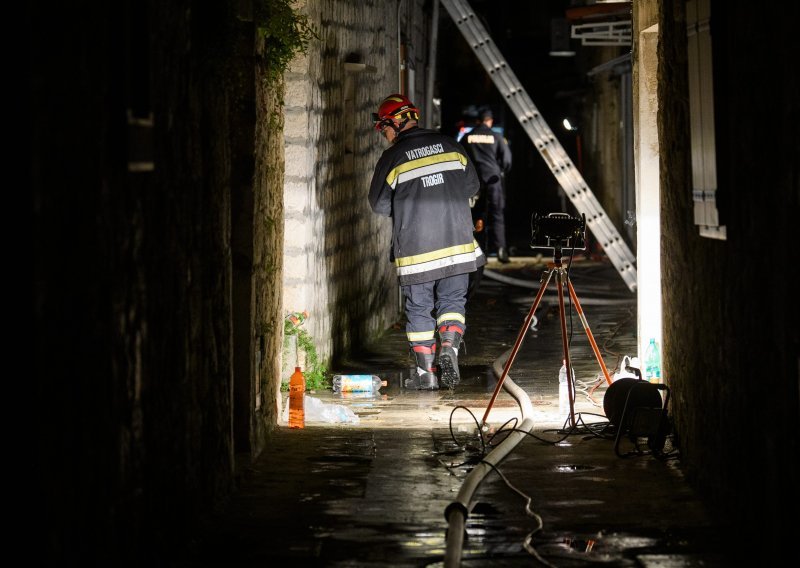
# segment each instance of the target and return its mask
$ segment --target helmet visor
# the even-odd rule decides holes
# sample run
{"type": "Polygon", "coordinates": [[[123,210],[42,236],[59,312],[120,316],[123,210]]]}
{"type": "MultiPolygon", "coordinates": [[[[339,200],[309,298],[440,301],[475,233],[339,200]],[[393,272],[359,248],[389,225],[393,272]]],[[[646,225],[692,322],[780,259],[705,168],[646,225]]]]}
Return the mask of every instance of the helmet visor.
{"type": "Polygon", "coordinates": [[[372,113],[372,119],[375,123],[374,126],[375,130],[382,132],[385,128],[394,123],[391,118],[380,118],[379,114],[375,113],[372,113]]]}

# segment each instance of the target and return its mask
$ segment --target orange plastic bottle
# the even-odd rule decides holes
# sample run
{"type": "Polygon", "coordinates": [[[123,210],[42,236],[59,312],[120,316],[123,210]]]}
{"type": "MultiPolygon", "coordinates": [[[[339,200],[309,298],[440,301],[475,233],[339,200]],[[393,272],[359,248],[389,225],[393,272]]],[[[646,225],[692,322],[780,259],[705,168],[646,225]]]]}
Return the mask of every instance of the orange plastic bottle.
{"type": "Polygon", "coordinates": [[[289,380],[289,419],[288,423],[290,428],[301,429],[305,427],[304,412],[304,403],[305,379],[300,367],[298,365],[289,380]]]}

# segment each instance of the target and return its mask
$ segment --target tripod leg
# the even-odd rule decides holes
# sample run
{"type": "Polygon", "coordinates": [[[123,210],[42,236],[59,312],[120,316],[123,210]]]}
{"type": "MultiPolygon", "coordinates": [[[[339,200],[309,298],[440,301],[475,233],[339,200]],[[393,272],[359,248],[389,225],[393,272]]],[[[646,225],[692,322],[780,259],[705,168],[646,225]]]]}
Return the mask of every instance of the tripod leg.
{"type": "Polygon", "coordinates": [[[567,378],[569,405],[570,408],[569,415],[570,428],[575,428],[576,422],[574,412],[574,386],[572,368],[569,356],[569,344],[568,346],[564,301],[563,278],[563,269],[557,268],[557,274],[556,278],[559,304],[559,310],[564,358],[567,374],[567,378]]]}
{"type": "Polygon", "coordinates": [[[608,385],[612,385],[612,380],[606,367],[584,314],[577,296],[569,278],[567,278],[567,283],[570,296],[575,306],[596,358],[600,366],[608,385]]]}
{"type": "Polygon", "coordinates": [[[501,376],[499,379],[488,405],[482,420],[482,425],[486,424],[487,418],[502,385],[508,373],[530,325],[531,321],[552,276],[553,272],[549,271],[543,282],[520,330],[509,357],[506,362],[501,376]]]}

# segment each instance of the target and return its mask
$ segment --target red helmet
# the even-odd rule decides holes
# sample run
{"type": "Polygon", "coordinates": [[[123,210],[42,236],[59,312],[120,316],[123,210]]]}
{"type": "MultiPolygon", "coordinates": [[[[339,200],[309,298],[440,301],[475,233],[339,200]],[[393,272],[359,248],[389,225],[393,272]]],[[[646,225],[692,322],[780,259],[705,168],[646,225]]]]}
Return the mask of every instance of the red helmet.
{"type": "Polygon", "coordinates": [[[410,100],[407,96],[400,94],[391,94],[384,99],[379,107],[378,113],[373,113],[372,116],[376,130],[380,130],[382,125],[386,122],[396,118],[399,119],[404,118],[418,120],[420,111],[410,100]]]}

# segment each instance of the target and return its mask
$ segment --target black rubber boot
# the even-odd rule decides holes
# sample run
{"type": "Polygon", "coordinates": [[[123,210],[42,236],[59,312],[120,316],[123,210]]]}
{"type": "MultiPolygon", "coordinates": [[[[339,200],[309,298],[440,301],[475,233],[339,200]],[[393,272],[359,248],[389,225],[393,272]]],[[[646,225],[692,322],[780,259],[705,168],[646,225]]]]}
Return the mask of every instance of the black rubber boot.
{"type": "Polygon", "coordinates": [[[434,371],[435,350],[435,345],[430,347],[416,346],[412,348],[416,363],[416,367],[415,371],[410,378],[405,381],[406,388],[420,390],[439,390],[438,380],[434,371]]]}
{"type": "Polygon", "coordinates": [[[440,330],[439,334],[441,346],[439,357],[439,366],[440,378],[444,384],[450,388],[455,387],[460,381],[460,374],[458,364],[458,352],[461,345],[462,335],[459,331],[451,330],[440,330]]]}
{"type": "Polygon", "coordinates": [[[510,259],[507,251],[505,247],[500,247],[498,250],[497,255],[498,261],[502,263],[506,263],[510,262],[510,259]]]}

